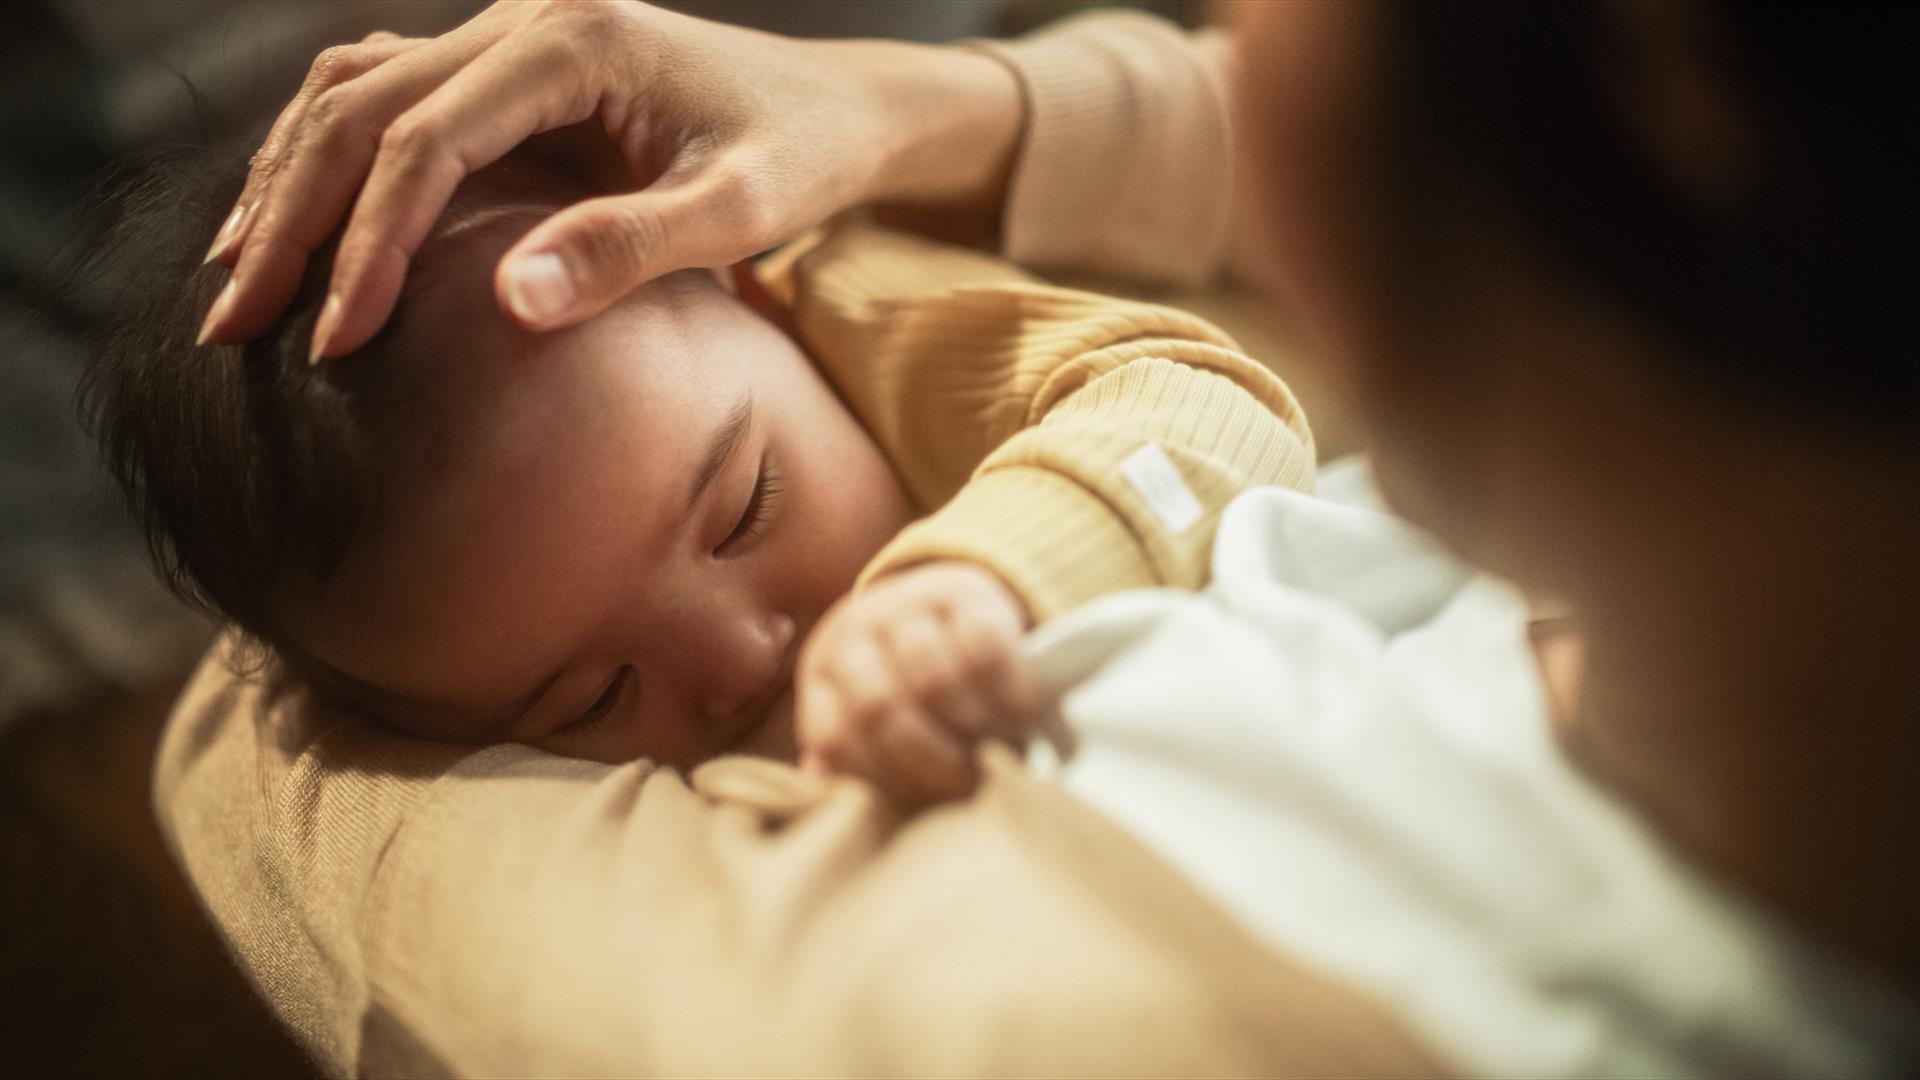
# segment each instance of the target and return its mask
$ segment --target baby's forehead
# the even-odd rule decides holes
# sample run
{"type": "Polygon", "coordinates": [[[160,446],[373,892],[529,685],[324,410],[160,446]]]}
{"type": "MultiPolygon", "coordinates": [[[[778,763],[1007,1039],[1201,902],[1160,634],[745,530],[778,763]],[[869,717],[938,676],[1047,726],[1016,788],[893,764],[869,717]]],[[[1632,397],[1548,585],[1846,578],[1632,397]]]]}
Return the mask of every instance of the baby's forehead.
{"type": "Polygon", "coordinates": [[[410,262],[401,298],[401,316],[420,306],[417,298],[451,287],[467,292],[490,282],[493,266],[509,247],[546,217],[567,206],[571,182],[535,164],[509,158],[476,173],[459,186],[410,262]]]}
{"type": "Polygon", "coordinates": [[[524,330],[501,308],[493,283],[501,256],[556,208],[551,202],[530,199],[525,191],[495,189],[472,192],[450,211],[417,261],[388,347],[377,362],[410,366],[432,388],[426,403],[434,414],[420,419],[434,429],[437,462],[450,467],[540,441],[582,417],[615,407],[636,408],[672,389],[665,382],[714,374],[729,367],[726,342],[735,338],[732,322],[754,318],[706,271],[682,272],[645,285],[603,312],[573,327],[544,332],[524,330]]]}
{"type": "Polygon", "coordinates": [[[423,254],[396,321],[392,352],[404,353],[400,363],[423,365],[430,377],[469,391],[515,393],[565,374],[583,374],[617,357],[623,364],[653,367],[713,352],[726,324],[746,313],[715,279],[701,271],[685,272],[645,284],[598,314],[570,327],[536,332],[520,326],[503,308],[494,285],[500,257],[550,212],[545,207],[521,205],[491,205],[475,211],[423,254]]]}
{"type": "MultiPolygon", "coordinates": [[[[541,221],[592,193],[582,180],[537,157],[512,155],[471,175],[459,187],[410,264],[396,320],[397,337],[418,329],[438,340],[463,333],[517,330],[495,297],[494,277],[501,257],[541,221]]],[[[700,293],[726,293],[719,277],[708,270],[676,271],[639,288],[620,301],[622,308],[673,308],[691,301],[700,293]]],[[[658,329],[667,330],[680,320],[655,320],[658,329]]]]}
{"type": "MultiPolygon", "coordinates": [[[[507,432],[524,431],[529,439],[564,422],[566,410],[591,407],[607,385],[605,366],[613,362],[646,369],[667,368],[719,348],[714,331],[746,313],[709,271],[675,273],[641,287],[605,311],[575,326],[539,334],[522,328],[501,308],[494,281],[500,258],[540,222],[583,196],[582,182],[539,159],[511,156],[469,177],[457,191],[413,261],[393,325],[375,363],[409,369],[430,388],[423,403],[431,414],[421,416],[440,464],[486,450],[507,432]]],[[[666,377],[642,370],[641,377],[666,377]]]]}

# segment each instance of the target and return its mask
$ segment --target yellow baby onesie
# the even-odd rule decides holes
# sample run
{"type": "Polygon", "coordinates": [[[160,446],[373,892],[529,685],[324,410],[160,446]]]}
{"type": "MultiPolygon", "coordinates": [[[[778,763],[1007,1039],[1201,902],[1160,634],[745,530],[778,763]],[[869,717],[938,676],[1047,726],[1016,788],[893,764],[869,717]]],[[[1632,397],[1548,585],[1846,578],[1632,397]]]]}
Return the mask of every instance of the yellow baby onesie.
{"type": "Polygon", "coordinates": [[[770,288],[789,302],[805,345],[892,462],[922,517],[869,563],[860,583],[918,562],[955,557],[988,566],[1013,588],[1039,623],[1108,591],[1155,585],[1195,588],[1205,583],[1218,514],[1234,496],[1252,485],[1312,486],[1315,460],[1307,419],[1285,385],[1210,324],[1180,310],[1048,286],[993,256],[853,223],[783,252],[762,269],[770,288]]]}

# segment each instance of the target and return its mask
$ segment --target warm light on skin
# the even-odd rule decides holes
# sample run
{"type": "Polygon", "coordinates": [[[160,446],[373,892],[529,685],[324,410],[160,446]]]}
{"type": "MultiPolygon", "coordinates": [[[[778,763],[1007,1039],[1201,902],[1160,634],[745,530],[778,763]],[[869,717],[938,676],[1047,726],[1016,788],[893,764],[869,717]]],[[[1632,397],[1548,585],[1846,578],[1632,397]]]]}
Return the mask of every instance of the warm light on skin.
{"type": "Polygon", "coordinates": [[[459,742],[520,741],[569,756],[615,762],[643,756],[684,768],[728,749],[792,755],[790,675],[798,646],[821,613],[850,587],[859,570],[911,518],[907,500],[883,455],[795,344],[713,281],[687,278],[644,288],[578,328],[538,335],[512,327],[491,301],[490,270],[499,254],[542,215],[534,209],[496,214],[444,246],[433,271],[442,279],[410,301],[409,325],[432,327],[433,363],[445,366],[429,466],[405,466],[391,487],[404,493],[380,533],[360,545],[298,626],[301,644],[327,665],[392,695],[381,719],[417,734],[459,742]],[[716,439],[748,401],[752,416],[689,514],[686,499],[716,439]],[[754,537],[736,534],[766,467],[778,477],[779,489],[754,537]],[[603,720],[582,721],[624,667],[632,671],[603,720]]]}

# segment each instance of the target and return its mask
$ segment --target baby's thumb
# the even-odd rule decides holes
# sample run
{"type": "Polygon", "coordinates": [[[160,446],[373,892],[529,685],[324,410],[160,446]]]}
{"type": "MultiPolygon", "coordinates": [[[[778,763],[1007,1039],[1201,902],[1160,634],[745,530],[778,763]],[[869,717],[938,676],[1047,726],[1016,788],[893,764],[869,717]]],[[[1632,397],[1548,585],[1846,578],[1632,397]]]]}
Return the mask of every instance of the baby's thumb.
{"type": "Polygon", "coordinates": [[[522,324],[532,329],[549,329],[574,324],[600,312],[633,289],[668,272],[692,266],[723,265],[735,256],[715,254],[725,248],[724,237],[713,236],[715,215],[703,212],[704,200],[696,189],[663,190],[589,199],[554,214],[513,246],[500,262],[495,275],[496,294],[502,306],[522,324]]]}

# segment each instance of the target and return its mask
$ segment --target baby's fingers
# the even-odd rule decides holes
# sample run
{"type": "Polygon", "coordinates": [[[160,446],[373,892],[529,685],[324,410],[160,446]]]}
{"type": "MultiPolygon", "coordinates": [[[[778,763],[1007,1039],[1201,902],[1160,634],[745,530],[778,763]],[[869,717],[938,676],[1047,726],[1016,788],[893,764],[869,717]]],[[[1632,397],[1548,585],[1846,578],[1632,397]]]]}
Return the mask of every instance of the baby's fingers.
{"type": "Polygon", "coordinates": [[[876,637],[863,633],[849,636],[831,669],[846,710],[846,723],[879,768],[867,778],[910,805],[964,795],[972,786],[971,760],[964,746],[936,727],[915,702],[900,676],[898,665],[889,657],[876,637]]]}
{"type": "Polygon", "coordinates": [[[1018,739],[1019,731],[1002,722],[996,704],[969,678],[945,624],[930,611],[905,618],[888,628],[888,641],[895,666],[910,695],[930,717],[967,742],[998,736],[1018,739]]]}
{"type": "Polygon", "coordinates": [[[971,760],[964,746],[939,730],[914,703],[878,642],[866,633],[850,634],[819,667],[816,679],[825,686],[809,685],[803,697],[800,737],[810,757],[840,771],[861,775],[902,800],[916,804],[957,796],[971,789],[973,778],[971,760]]]}
{"type": "Polygon", "coordinates": [[[1020,742],[1033,723],[1045,716],[1054,703],[1052,693],[1040,682],[1020,651],[1022,635],[1017,624],[1009,624],[1000,615],[970,606],[958,606],[945,612],[948,634],[966,682],[985,698],[993,715],[995,728],[1012,734],[1020,742]]]}
{"type": "Polygon", "coordinates": [[[835,774],[874,778],[882,771],[867,741],[860,739],[846,720],[844,707],[835,688],[823,679],[802,680],[796,698],[795,725],[801,768],[820,774],[835,774]]]}
{"type": "Polygon", "coordinates": [[[911,704],[898,703],[874,729],[873,753],[882,763],[881,786],[908,805],[924,805],[960,798],[970,793],[977,782],[971,752],[972,740],[962,740],[931,719],[924,711],[911,704]]]}

